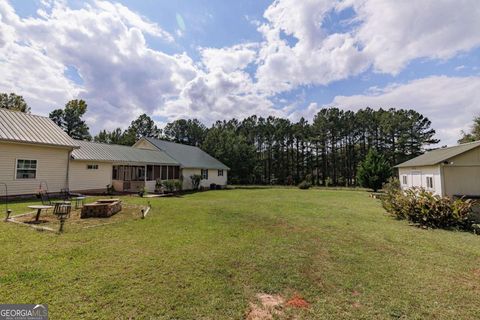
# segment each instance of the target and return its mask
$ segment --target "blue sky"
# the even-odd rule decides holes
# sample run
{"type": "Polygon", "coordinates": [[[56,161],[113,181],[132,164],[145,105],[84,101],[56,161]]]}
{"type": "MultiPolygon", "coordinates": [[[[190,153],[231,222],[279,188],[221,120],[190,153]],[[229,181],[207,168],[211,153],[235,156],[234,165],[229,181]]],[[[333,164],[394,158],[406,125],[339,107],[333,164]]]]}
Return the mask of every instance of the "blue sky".
{"type": "Polygon", "coordinates": [[[0,1],[0,72],[5,75],[0,79],[0,90],[16,92],[23,95],[35,113],[44,114],[74,98],[84,98],[89,106],[87,120],[93,133],[105,128],[123,127],[144,111],[161,125],[182,117],[197,118],[208,124],[220,119],[235,117],[240,118],[255,114],[287,117],[294,121],[303,116],[310,121],[321,107],[335,106],[355,110],[368,106],[375,108],[413,108],[430,118],[443,144],[454,144],[463,130],[468,130],[472,118],[480,113],[480,5],[477,0],[447,1],[439,2],[431,0],[412,1],[346,0],[212,1],[44,1],[0,1]]]}

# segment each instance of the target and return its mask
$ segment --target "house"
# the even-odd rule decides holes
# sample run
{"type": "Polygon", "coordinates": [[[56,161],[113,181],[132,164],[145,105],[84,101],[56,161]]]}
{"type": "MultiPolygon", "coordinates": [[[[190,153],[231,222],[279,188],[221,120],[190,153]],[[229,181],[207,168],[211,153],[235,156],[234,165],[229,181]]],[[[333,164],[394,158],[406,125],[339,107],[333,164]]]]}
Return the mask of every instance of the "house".
{"type": "Polygon", "coordinates": [[[157,180],[170,180],[179,179],[180,175],[180,167],[178,162],[170,157],[165,152],[157,150],[147,150],[135,148],[127,146],[106,144],[84,141],[75,141],[79,148],[72,151],[71,157],[69,181],[70,190],[81,192],[104,191],[107,185],[111,185],[116,191],[127,192],[136,192],[144,188],[149,192],[155,192],[155,185],[157,180]]]}
{"type": "Polygon", "coordinates": [[[143,149],[163,151],[181,164],[181,173],[183,184],[183,189],[186,190],[192,189],[192,182],[190,177],[193,175],[201,175],[202,179],[199,186],[208,188],[212,184],[223,186],[227,186],[227,175],[230,168],[225,165],[196,146],[192,146],[151,138],[146,138],[144,137],[137,141],[133,147],[143,149]]]}
{"type": "Polygon", "coordinates": [[[480,140],[451,147],[433,150],[396,166],[398,168],[401,187],[404,189],[415,187],[421,187],[434,193],[441,196],[480,196],[480,140]]]}
{"type": "Polygon", "coordinates": [[[104,192],[109,184],[117,191],[134,192],[144,188],[150,192],[154,191],[157,180],[183,180],[183,189],[192,189],[190,175],[201,174],[203,178],[201,185],[207,188],[213,183],[226,186],[228,167],[198,148],[149,138],[141,139],[132,147],[75,140],[70,137],[50,119],[46,117],[0,109],[0,197],[6,195],[2,185],[7,185],[9,195],[33,195],[42,190],[55,193],[67,188],[77,192],[104,192]]]}
{"type": "MultiPolygon", "coordinates": [[[[79,147],[78,143],[72,139],[60,128],[48,118],[34,115],[0,109],[0,183],[7,184],[9,194],[18,195],[37,193],[40,188],[47,188],[52,192],[59,192],[70,184],[68,172],[71,152],[79,147]]],[[[0,196],[4,195],[3,186],[0,185],[0,196]]]]}

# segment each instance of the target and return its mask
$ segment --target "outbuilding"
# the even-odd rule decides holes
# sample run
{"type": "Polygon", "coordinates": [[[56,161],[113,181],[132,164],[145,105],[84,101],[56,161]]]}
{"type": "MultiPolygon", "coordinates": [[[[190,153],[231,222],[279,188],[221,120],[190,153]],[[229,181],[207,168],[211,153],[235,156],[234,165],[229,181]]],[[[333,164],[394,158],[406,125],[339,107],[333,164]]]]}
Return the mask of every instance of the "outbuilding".
{"type": "Polygon", "coordinates": [[[476,197],[480,196],[480,141],[468,143],[462,144],[456,146],[436,149],[419,156],[396,166],[398,168],[400,184],[402,189],[417,187],[423,188],[441,196],[445,196],[456,197],[461,196],[476,197]]]}

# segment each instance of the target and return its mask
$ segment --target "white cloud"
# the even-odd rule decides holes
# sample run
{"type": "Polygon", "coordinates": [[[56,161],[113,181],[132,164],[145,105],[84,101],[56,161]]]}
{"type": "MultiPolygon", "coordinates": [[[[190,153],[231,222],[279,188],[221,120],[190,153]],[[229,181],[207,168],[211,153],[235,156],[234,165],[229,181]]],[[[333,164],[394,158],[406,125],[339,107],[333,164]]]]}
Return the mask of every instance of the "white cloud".
{"type": "Polygon", "coordinates": [[[419,79],[403,84],[394,84],[367,94],[335,97],[331,105],[353,110],[366,107],[379,108],[387,108],[392,107],[414,109],[426,116],[432,121],[432,126],[437,132],[437,137],[441,139],[441,145],[445,144],[454,145],[461,135],[461,130],[468,130],[474,117],[480,115],[480,77],[460,77],[432,76],[425,78],[419,79]]]}
{"type": "Polygon", "coordinates": [[[396,75],[411,61],[418,58],[437,59],[448,59],[461,52],[467,51],[480,45],[480,7],[477,0],[441,0],[406,1],[386,0],[310,0],[306,1],[284,0],[277,0],[266,10],[264,17],[268,21],[258,28],[265,40],[260,51],[260,63],[257,73],[259,84],[264,90],[274,93],[291,89],[301,85],[324,85],[362,73],[372,67],[378,72],[396,75]],[[332,22],[331,16],[346,10],[353,10],[354,16],[348,20],[337,22],[336,29],[328,25],[332,22]],[[293,37],[297,43],[289,43],[282,35],[293,37]]]}
{"type": "Polygon", "coordinates": [[[219,69],[227,72],[231,72],[243,69],[255,60],[257,55],[257,45],[252,43],[241,44],[230,47],[220,48],[201,48],[200,52],[202,56],[202,61],[208,70],[213,71],[219,69]]]}

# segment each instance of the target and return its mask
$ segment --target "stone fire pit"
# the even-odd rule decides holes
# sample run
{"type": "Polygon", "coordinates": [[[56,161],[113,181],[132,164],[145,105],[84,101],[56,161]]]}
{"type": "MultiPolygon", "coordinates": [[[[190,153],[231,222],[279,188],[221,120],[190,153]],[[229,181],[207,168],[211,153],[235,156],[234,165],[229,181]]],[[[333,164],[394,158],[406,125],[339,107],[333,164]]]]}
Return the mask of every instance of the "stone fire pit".
{"type": "Polygon", "coordinates": [[[102,217],[102,218],[109,217],[121,211],[122,209],[122,204],[121,200],[117,199],[101,199],[93,203],[84,205],[81,212],[81,218],[102,217]]]}

